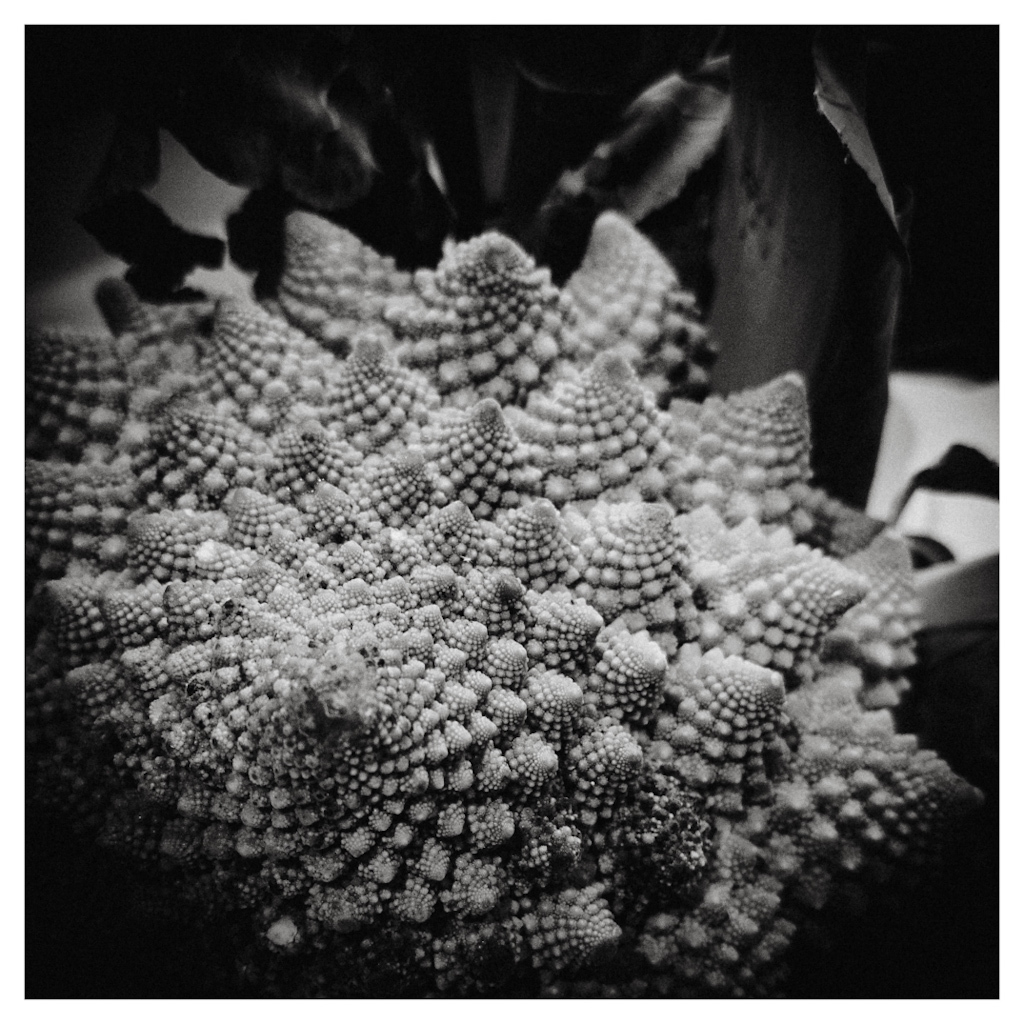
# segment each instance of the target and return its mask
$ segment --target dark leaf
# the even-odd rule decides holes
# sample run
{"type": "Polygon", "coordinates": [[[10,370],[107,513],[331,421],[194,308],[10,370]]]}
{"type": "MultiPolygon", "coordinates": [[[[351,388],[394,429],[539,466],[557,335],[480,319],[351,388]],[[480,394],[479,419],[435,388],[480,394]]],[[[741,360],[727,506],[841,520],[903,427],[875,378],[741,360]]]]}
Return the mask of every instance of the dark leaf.
{"type": "Polygon", "coordinates": [[[959,444],[953,444],[938,462],[920,471],[913,477],[896,502],[889,522],[895,522],[902,513],[913,494],[921,488],[945,492],[972,494],[999,500],[999,465],[974,448],[959,444]]]}
{"type": "Polygon", "coordinates": [[[923,626],[917,638],[918,663],[911,671],[913,687],[900,711],[900,730],[919,734],[922,744],[938,751],[958,772],[986,793],[985,813],[995,828],[998,810],[999,684],[999,555],[992,555],[966,563],[949,563],[932,567],[916,574],[923,626]]]}
{"type": "Polygon", "coordinates": [[[118,118],[112,138],[100,171],[90,186],[84,202],[85,211],[91,211],[119,196],[151,187],[156,184],[160,170],[160,144],[156,121],[132,115],[123,115],[118,118]]]}
{"type": "Polygon", "coordinates": [[[919,572],[916,576],[918,594],[922,607],[922,616],[925,628],[997,625],[999,620],[999,555],[993,555],[965,563],[944,563],[919,572]]]}
{"type": "Polygon", "coordinates": [[[79,221],[99,242],[107,252],[124,260],[130,266],[126,276],[140,296],[148,301],[165,301],[173,297],[188,274],[198,266],[213,268],[219,267],[223,260],[225,245],[220,239],[191,233],[174,223],[160,207],[139,192],[127,192],[115,195],[81,215],[79,221]]]}
{"type": "Polygon", "coordinates": [[[519,71],[527,81],[543,91],[583,95],[614,95],[627,97],[674,66],[693,66],[715,40],[718,30],[712,26],[625,26],[591,25],[566,27],[544,26],[523,26],[507,30],[509,48],[519,71]]]}
{"type": "Polygon", "coordinates": [[[306,27],[273,31],[240,27],[226,33],[204,64],[188,63],[157,93],[160,124],[172,132],[204,167],[233,184],[254,189],[279,184],[300,202],[316,210],[339,209],[350,205],[369,192],[376,167],[369,141],[362,90],[338,90],[335,81],[347,71],[348,61],[344,37],[306,27]]]}
{"type": "Polygon", "coordinates": [[[721,143],[730,113],[729,91],[716,84],[700,80],[690,81],[674,73],[646,89],[627,109],[613,138],[599,146],[584,171],[587,180],[615,193],[617,207],[635,223],[676,198],[694,172],[700,169],[721,143]]]}
{"type": "Polygon", "coordinates": [[[946,546],[929,536],[911,535],[903,537],[909,546],[914,569],[924,569],[937,564],[954,561],[954,555],[946,546]]]}
{"type": "Polygon", "coordinates": [[[692,178],[718,150],[723,140],[730,112],[726,61],[710,62],[688,79],[673,71],[642,92],[619,117],[613,130],[595,149],[583,165],[563,172],[544,200],[524,237],[529,248],[542,262],[551,266],[555,280],[563,280],[581,259],[594,220],[604,209],[615,208],[637,223],[676,200],[692,178]]]}
{"type": "Polygon", "coordinates": [[[889,360],[905,276],[904,249],[871,184],[857,165],[850,163],[833,127],[816,111],[812,30],[784,28],[737,30],[732,58],[733,108],[712,258],[718,274],[709,330],[720,351],[712,385],[724,393],[760,384],[791,369],[802,373],[808,384],[813,444],[812,467],[818,482],[848,503],[863,508],[871,485],[887,403],[889,360]]]}
{"type": "Polygon", "coordinates": [[[900,729],[920,735],[922,745],[938,751],[954,769],[985,792],[989,811],[998,806],[999,718],[999,625],[964,625],[924,629],[917,638],[918,664],[913,671],[913,686],[906,707],[901,708],[900,729]]]}
{"type": "Polygon", "coordinates": [[[826,31],[818,34],[813,43],[813,55],[816,79],[814,93],[819,110],[833,126],[853,160],[861,167],[875,188],[882,206],[899,235],[903,235],[894,200],[887,183],[863,113],[863,105],[857,97],[857,91],[847,80],[851,62],[836,59],[835,50],[843,48],[844,39],[826,31]]]}

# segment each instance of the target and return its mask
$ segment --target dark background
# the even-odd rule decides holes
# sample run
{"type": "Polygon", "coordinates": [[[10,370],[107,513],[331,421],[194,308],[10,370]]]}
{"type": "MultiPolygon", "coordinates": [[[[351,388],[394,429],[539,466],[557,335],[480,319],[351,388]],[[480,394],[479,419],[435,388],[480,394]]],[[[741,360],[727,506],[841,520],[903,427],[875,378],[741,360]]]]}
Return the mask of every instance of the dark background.
{"type": "MultiPolygon", "coordinates": [[[[98,110],[180,124],[169,97],[180,84],[200,81],[213,93],[235,95],[208,113],[212,132],[259,99],[261,76],[317,61],[339,71],[340,105],[374,130],[374,151],[382,173],[371,197],[346,214],[388,250],[427,261],[448,228],[465,238],[494,222],[521,233],[562,170],[581,164],[638,92],[669,70],[693,71],[708,55],[727,54],[743,29],[672,26],[501,28],[450,27],[323,29],[140,28],[116,27],[29,27],[26,31],[26,254],[29,285],[61,263],[47,245],[48,211],[54,207],[53,174],[41,139],[56,128],[71,133],[98,110]],[[408,174],[412,147],[424,137],[434,144],[449,189],[446,198],[416,196],[394,184],[408,174]],[[380,97],[385,89],[391,98],[385,115],[380,97]],[[478,111],[504,111],[500,122],[478,111]]],[[[998,28],[981,26],[885,27],[851,29],[865,49],[864,93],[871,134],[893,192],[912,195],[910,242],[911,275],[894,357],[895,366],[950,370],[987,380],[998,375],[998,28]]]]}

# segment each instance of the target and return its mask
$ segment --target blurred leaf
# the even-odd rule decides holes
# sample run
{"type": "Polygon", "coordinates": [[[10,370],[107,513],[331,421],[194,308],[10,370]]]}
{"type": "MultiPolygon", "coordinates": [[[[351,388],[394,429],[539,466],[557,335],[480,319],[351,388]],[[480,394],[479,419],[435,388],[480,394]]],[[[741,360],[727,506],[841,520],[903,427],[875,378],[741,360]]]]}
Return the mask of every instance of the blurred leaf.
{"type": "MultiPolygon", "coordinates": [[[[291,147],[289,156],[301,156],[298,179],[292,172],[296,167],[286,161],[279,174],[269,173],[227,222],[231,258],[245,269],[257,271],[256,294],[272,294],[283,264],[283,218],[293,209],[310,209],[345,227],[406,269],[436,264],[453,223],[453,210],[429,171],[424,132],[410,112],[410,92],[418,92],[421,104],[435,99],[446,82],[431,60],[452,38],[360,27],[344,38],[318,28],[304,46],[301,32],[292,50],[260,52],[253,43],[241,49],[241,74],[245,82],[253,78],[254,100],[261,111],[259,96],[268,89],[272,97],[261,118],[245,125],[270,132],[271,142],[280,126],[297,144],[299,127],[313,117],[309,146],[291,147]],[[328,133],[340,148],[323,148],[315,123],[324,110],[336,130],[328,133]],[[308,55],[314,42],[321,45],[317,62],[308,55]],[[260,74],[260,59],[271,61],[266,74],[260,74]]],[[[450,104],[438,100],[438,107],[450,116],[450,104]]]]}
{"type": "Polygon", "coordinates": [[[673,71],[642,92],[619,117],[612,132],[595,149],[583,165],[563,172],[540,206],[523,238],[529,249],[540,260],[551,267],[556,281],[564,279],[579,264],[594,220],[604,209],[616,209],[637,223],[676,200],[693,177],[721,147],[732,108],[728,90],[728,59],[707,62],[689,79],[673,71]]]}
{"type": "Polygon", "coordinates": [[[897,215],[896,206],[887,184],[859,102],[855,97],[855,92],[843,78],[846,70],[830,51],[830,37],[827,32],[817,34],[813,44],[813,55],[816,78],[814,93],[818,108],[835,129],[850,155],[866,174],[874,186],[884,209],[898,234],[903,234],[897,215]]]}
{"type": "Polygon", "coordinates": [[[700,80],[690,81],[673,72],[647,89],[623,113],[616,136],[598,146],[583,172],[587,182],[614,193],[617,207],[635,223],[676,198],[692,174],[700,168],[720,146],[730,113],[730,99],[726,89],[715,83],[700,80]]]}
{"type": "MultiPolygon", "coordinates": [[[[851,505],[863,508],[871,485],[887,403],[889,359],[898,318],[905,271],[905,249],[875,191],[857,164],[851,164],[831,124],[819,115],[814,98],[816,74],[812,52],[813,30],[800,28],[737,29],[732,57],[733,106],[713,250],[717,279],[709,332],[721,352],[713,373],[713,387],[724,393],[758,385],[792,369],[801,372],[807,380],[812,428],[812,468],[818,483],[851,505]]],[[[850,29],[842,59],[855,67],[857,33],[850,29]]]]}
{"type": "Polygon", "coordinates": [[[163,209],[141,191],[156,184],[160,171],[160,143],[157,123],[148,112],[137,106],[120,111],[102,166],[86,192],[77,220],[96,239],[106,252],[123,260],[129,265],[125,275],[140,296],[152,302],[184,297],[180,292],[185,279],[196,267],[217,268],[223,261],[224,243],[218,239],[188,231],[174,222],[163,209]]]}
{"type": "Polygon", "coordinates": [[[470,66],[470,77],[479,173],[483,201],[486,206],[497,209],[505,196],[506,177],[514,127],[519,80],[515,67],[503,57],[502,51],[475,53],[470,66]]]}
{"type": "Polygon", "coordinates": [[[923,569],[942,563],[955,561],[954,554],[943,544],[931,537],[918,535],[908,535],[903,537],[909,546],[914,569],[923,569]]]}
{"type": "Polygon", "coordinates": [[[943,563],[918,572],[915,576],[918,595],[921,602],[924,628],[941,628],[951,626],[997,625],[999,620],[999,556],[994,555],[964,563],[943,563]]]}
{"type": "MultiPolygon", "coordinates": [[[[349,72],[351,61],[346,35],[310,26],[275,28],[240,26],[212,36],[207,33],[207,60],[183,62],[157,91],[156,110],[161,125],[171,131],[203,166],[231,183],[253,189],[279,184],[300,202],[316,210],[333,210],[350,206],[369,192],[376,168],[365,121],[371,102],[356,80],[349,89],[339,89],[339,80],[349,72]]],[[[189,43],[178,38],[179,47],[189,43]]]]}
{"type": "Polygon", "coordinates": [[[225,245],[220,239],[190,232],[178,225],[155,203],[139,191],[118,193],[81,214],[78,220],[97,240],[107,252],[124,260],[129,266],[125,276],[140,296],[148,301],[166,301],[176,298],[194,297],[195,292],[179,293],[185,279],[197,266],[217,269],[223,261],[225,245]]]}
{"type": "Polygon", "coordinates": [[[945,492],[972,494],[999,500],[999,465],[974,448],[955,443],[946,452],[939,461],[915,474],[895,503],[889,522],[894,523],[900,516],[914,493],[921,488],[945,492]]]}
{"type": "Polygon", "coordinates": [[[938,751],[956,771],[985,792],[988,805],[993,810],[998,807],[999,747],[999,624],[974,625],[965,624],[923,629],[917,636],[918,663],[911,671],[913,685],[904,706],[900,710],[900,730],[917,733],[923,746],[938,751]]]}

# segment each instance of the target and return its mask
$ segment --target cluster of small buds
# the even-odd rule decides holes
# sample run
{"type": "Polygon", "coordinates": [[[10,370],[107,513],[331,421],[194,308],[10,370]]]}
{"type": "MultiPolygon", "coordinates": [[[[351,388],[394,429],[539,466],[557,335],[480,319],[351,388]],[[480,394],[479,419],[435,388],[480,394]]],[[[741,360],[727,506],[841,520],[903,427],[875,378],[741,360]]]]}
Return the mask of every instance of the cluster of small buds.
{"type": "Polygon", "coordinates": [[[134,505],[133,483],[123,464],[98,464],[88,463],[73,465],[44,461],[28,460],[25,473],[26,557],[30,573],[38,572],[45,577],[60,576],[73,560],[87,562],[101,568],[113,569],[123,567],[126,550],[124,535],[129,514],[134,505]]]}
{"type": "Polygon", "coordinates": [[[675,397],[701,384],[700,334],[687,325],[681,287],[646,241],[615,217],[599,220],[585,265],[565,292],[513,242],[493,232],[449,247],[439,267],[407,276],[339,228],[303,212],[288,218],[283,281],[269,309],[229,299],[163,311],[114,284],[101,293],[117,339],[87,342],[51,333],[31,352],[26,507],[33,640],[26,670],[31,799],[58,811],[204,914],[250,924],[249,971],[274,995],[499,994],[504,990],[609,995],[764,995],[777,982],[798,915],[821,908],[839,884],[913,872],[937,857],[944,833],[977,802],[977,793],[878,710],[900,686],[915,618],[904,549],[810,488],[806,399],[796,377],[699,405],[675,397]],[[652,395],[635,369],[668,376],[669,389],[652,395]],[[625,258],[621,299],[601,298],[625,258]]]}
{"type": "Polygon", "coordinates": [[[912,566],[908,549],[904,543],[892,535],[881,533],[868,546],[846,558],[843,564],[865,577],[869,587],[866,597],[846,613],[822,644],[822,658],[857,663],[865,677],[861,701],[868,708],[894,707],[909,685],[904,673],[916,662],[913,645],[913,637],[920,623],[921,609],[914,588],[912,566]]]}
{"type": "Polygon", "coordinates": [[[536,268],[533,261],[515,242],[493,231],[449,248],[435,272],[420,271],[414,278],[418,301],[395,301],[384,316],[399,342],[398,357],[408,365],[427,372],[439,392],[457,403],[482,395],[492,397],[504,404],[514,402],[534,388],[557,360],[575,357],[580,346],[574,330],[576,312],[570,298],[551,284],[549,271],[536,268]]]}
{"type": "Polygon", "coordinates": [[[227,398],[234,403],[240,417],[252,428],[265,433],[277,428],[295,401],[315,401],[323,395],[326,362],[324,354],[317,345],[270,316],[259,306],[236,299],[223,299],[216,308],[209,343],[203,349],[200,360],[207,395],[213,402],[227,398]]]}
{"type": "Polygon", "coordinates": [[[600,657],[589,680],[587,698],[600,712],[626,722],[644,725],[648,723],[660,708],[663,698],[663,686],[668,662],[663,650],[642,633],[616,632],[604,639],[599,638],[597,647],[600,657]]]}
{"type": "Polygon", "coordinates": [[[452,424],[437,453],[436,464],[441,479],[440,490],[451,499],[461,501],[481,519],[489,519],[498,508],[513,508],[521,503],[522,492],[530,488],[531,476],[526,467],[526,453],[506,423],[499,405],[492,399],[485,399],[466,412],[461,422],[452,424]]]}
{"type": "Polygon", "coordinates": [[[580,266],[565,285],[580,312],[580,333],[596,349],[614,347],[626,354],[646,384],[660,400],[677,393],[693,399],[704,399],[709,387],[708,369],[715,355],[700,319],[695,296],[681,287],[672,268],[655,246],[622,215],[610,210],[600,214],[593,226],[590,242],[580,266]]]}
{"type": "Polygon", "coordinates": [[[262,456],[266,455],[267,449],[250,430],[233,418],[186,399],[170,402],[155,418],[150,429],[149,444],[132,459],[132,470],[137,479],[138,493],[152,510],[171,507],[205,509],[217,508],[232,488],[252,486],[256,482],[262,456]]]}
{"type": "Polygon", "coordinates": [[[598,502],[588,516],[589,531],[579,539],[580,563],[584,568],[577,592],[594,605],[609,622],[624,613],[631,628],[638,629],[671,624],[688,619],[691,607],[689,588],[684,581],[687,552],[671,509],[662,503],[610,503],[598,502]]]}
{"type": "Polygon", "coordinates": [[[366,326],[377,321],[387,301],[411,291],[411,276],[397,269],[393,260],[364,245],[352,234],[311,213],[296,210],[285,219],[284,266],[276,294],[276,303],[282,313],[292,324],[340,355],[347,355],[352,338],[366,326]]]}
{"type": "Polygon", "coordinates": [[[697,638],[704,649],[720,648],[727,654],[740,656],[798,678],[814,672],[814,660],[823,640],[844,613],[866,597],[869,587],[865,577],[807,545],[794,544],[787,530],[777,530],[769,535],[750,519],[729,531],[711,509],[701,509],[680,520],[680,528],[692,551],[691,577],[695,585],[695,599],[701,611],[697,638]]]}
{"type": "Polygon", "coordinates": [[[676,753],[675,762],[696,787],[711,791],[710,801],[718,813],[740,813],[746,803],[767,797],[771,793],[769,757],[779,752],[774,747],[786,689],[780,674],[734,655],[726,657],[719,648],[700,655],[692,645],[684,650],[669,676],[669,691],[676,712],[659,720],[656,735],[667,739],[676,753]]]}
{"type": "Polygon", "coordinates": [[[34,333],[26,341],[26,456],[39,459],[58,457],[74,461],[84,456],[101,454],[117,439],[126,416],[129,386],[124,365],[111,339],[55,331],[34,333]]]}
{"type": "Polygon", "coordinates": [[[329,380],[323,414],[352,447],[364,452],[381,448],[399,437],[405,428],[425,421],[429,410],[439,403],[423,380],[398,365],[379,334],[367,332],[358,336],[353,342],[351,355],[339,366],[329,380]]]}
{"type": "Polygon", "coordinates": [[[632,489],[636,497],[651,498],[659,495],[667,483],[662,468],[673,453],[665,437],[670,417],[658,410],[650,393],[643,388],[627,360],[615,350],[601,352],[577,378],[556,382],[549,393],[534,392],[524,411],[515,415],[511,422],[527,443],[531,463],[543,470],[543,494],[559,508],[571,501],[586,501],[632,489]]]}

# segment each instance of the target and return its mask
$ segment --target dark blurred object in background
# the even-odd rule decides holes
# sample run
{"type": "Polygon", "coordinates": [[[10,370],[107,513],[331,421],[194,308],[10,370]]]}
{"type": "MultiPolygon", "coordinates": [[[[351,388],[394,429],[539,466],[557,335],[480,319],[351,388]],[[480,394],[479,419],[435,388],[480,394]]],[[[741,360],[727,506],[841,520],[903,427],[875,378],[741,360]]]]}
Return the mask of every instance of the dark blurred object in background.
{"type": "Polygon", "coordinates": [[[203,167],[234,185],[250,189],[260,216],[236,222],[243,269],[264,270],[277,260],[276,235],[265,214],[272,209],[278,222],[294,207],[312,209],[345,224],[410,267],[437,260],[451,221],[446,202],[427,172],[421,144],[395,104],[374,54],[352,43],[353,29],[308,27],[30,27],[26,29],[29,211],[28,235],[33,235],[32,210],[46,205],[46,199],[32,195],[32,132],[70,123],[97,110],[112,112],[117,120],[104,163],[87,190],[79,218],[106,249],[129,263],[129,277],[150,299],[172,298],[191,268],[219,265],[221,253],[214,240],[188,234],[160,215],[143,191],[155,184],[159,173],[159,128],[172,133],[203,167]]]}
{"type": "Polygon", "coordinates": [[[895,368],[954,372],[980,379],[993,379],[999,374],[998,301],[999,275],[999,26],[896,26],[872,28],[868,33],[867,112],[873,138],[887,172],[910,188],[914,199],[910,239],[911,278],[894,354],[895,368]]]}
{"type": "Polygon", "coordinates": [[[884,178],[864,118],[865,39],[862,31],[783,27],[734,30],[730,49],[733,111],[725,139],[723,173],[712,243],[712,260],[716,278],[708,330],[721,353],[712,373],[712,388],[727,393],[761,385],[787,371],[798,370],[806,381],[811,424],[811,465],[817,484],[856,508],[865,506],[873,478],[887,406],[890,359],[906,277],[905,223],[884,178]]]}
{"type": "MultiPolygon", "coordinates": [[[[120,111],[134,128],[160,120],[209,168],[258,191],[256,224],[289,203],[321,208],[406,265],[429,263],[449,230],[465,238],[494,223],[520,236],[561,173],[584,162],[642,90],[672,70],[689,75],[708,57],[730,53],[737,31],[710,26],[428,27],[283,28],[86,26],[26,28],[27,220],[29,280],[48,256],[44,237],[47,174],[33,163],[33,132],[60,124],[71,133],[84,116],[99,109],[120,111]],[[428,142],[443,180],[444,194],[427,169],[428,142]]],[[[912,198],[911,272],[893,355],[897,367],[946,370],[984,379],[998,375],[998,114],[999,34],[997,26],[882,27],[856,30],[867,47],[863,91],[871,136],[892,188],[912,198]]],[[[683,278],[708,304],[712,284],[693,252],[707,237],[693,228],[694,216],[707,222],[708,197],[718,185],[713,166],[690,182],[670,216],[652,214],[658,243],[682,264],[683,278]]],[[[577,240],[550,258],[566,273],[596,211],[563,215],[556,235],[577,240]]],[[[262,251],[271,266],[275,232],[256,229],[237,243],[247,265],[262,251]]]]}

